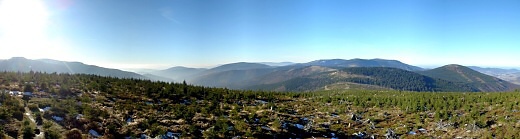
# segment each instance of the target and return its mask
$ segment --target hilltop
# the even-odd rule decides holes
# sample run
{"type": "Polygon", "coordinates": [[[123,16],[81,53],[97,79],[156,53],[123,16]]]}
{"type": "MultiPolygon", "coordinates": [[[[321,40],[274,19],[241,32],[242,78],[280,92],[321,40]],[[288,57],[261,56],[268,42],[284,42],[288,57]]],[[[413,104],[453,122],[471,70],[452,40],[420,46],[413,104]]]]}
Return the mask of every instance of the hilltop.
{"type": "Polygon", "coordinates": [[[479,91],[491,92],[496,91],[508,91],[513,90],[519,87],[519,86],[508,82],[501,79],[484,74],[461,65],[452,64],[430,70],[417,72],[424,75],[441,79],[453,82],[467,84],[475,88],[479,91]]]}

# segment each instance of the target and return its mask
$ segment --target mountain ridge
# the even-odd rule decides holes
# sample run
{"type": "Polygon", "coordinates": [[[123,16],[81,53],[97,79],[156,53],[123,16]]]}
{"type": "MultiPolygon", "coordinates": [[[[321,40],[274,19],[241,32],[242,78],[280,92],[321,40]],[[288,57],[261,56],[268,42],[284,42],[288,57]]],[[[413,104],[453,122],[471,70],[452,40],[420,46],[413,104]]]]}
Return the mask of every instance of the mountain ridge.
{"type": "MultiPolygon", "coordinates": [[[[396,60],[374,59],[353,59],[349,60],[339,59],[326,59],[322,60],[317,60],[305,63],[299,63],[286,66],[273,66],[257,63],[239,62],[222,65],[202,72],[198,75],[194,75],[192,79],[186,81],[197,85],[217,87],[225,87],[235,89],[261,89],[270,85],[286,82],[299,82],[303,86],[308,86],[309,89],[321,88],[327,85],[322,83],[330,83],[343,84],[333,80],[325,80],[318,76],[328,76],[323,73],[341,70],[346,68],[361,67],[375,67],[392,68],[421,73],[427,71],[436,70],[434,69],[428,70],[418,67],[406,64],[396,60]],[[313,79],[319,79],[327,82],[316,83],[313,79]],[[321,87],[313,86],[314,85],[322,86],[321,87]]],[[[429,89],[416,89],[395,87],[391,89],[398,89],[416,91],[466,91],[470,92],[477,91],[504,91],[514,87],[506,81],[496,79],[490,76],[484,76],[481,74],[478,77],[466,82],[459,80],[442,78],[442,75],[429,76],[432,81],[440,79],[443,81],[438,81],[441,87],[430,87],[429,89]],[[457,90],[450,87],[450,83],[457,83],[462,89],[457,90]],[[478,79],[488,82],[474,83],[471,81],[478,79]],[[451,89],[442,88],[446,86],[451,89]],[[493,84],[488,84],[489,82],[493,84]]],[[[293,91],[294,90],[301,91],[305,89],[294,89],[295,87],[281,87],[286,89],[267,87],[278,91],[283,90],[293,91]]],[[[474,75],[480,74],[476,71],[468,70],[470,68],[466,68],[462,71],[474,75]]],[[[445,67],[449,67],[456,68],[462,65],[446,65],[445,67]]],[[[389,77],[384,79],[395,80],[389,77]]],[[[405,82],[404,78],[398,81],[405,82]]]]}
{"type": "Polygon", "coordinates": [[[305,63],[290,64],[285,66],[272,66],[260,63],[242,62],[230,63],[207,69],[203,68],[194,68],[178,66],[160,70],[155,70],[148,73],[144,73],[140,74],[114,69],[105,68],[93,65],[89,65],[79,62],[70,62],[48,59],[44,59],[32,60],[21,57],[15,57],[5,60],[0,60],[0,70],[26,72],[33,71],[65,73],[69,73],[73,74],[77,73],[116,77],[121,78],[132,78],[171,82],[180,82],[185,81],[191,84],[204,86],[217,87],[223,87],[233,89],[268,89],[290,91],[306,91],[320,89],[327,89],[327,86],[333,86],[336,88],[351,88],[347,86],[352,86],[382,89],[383,88],[399,90],[416,91],[466,91],[470,92],[477,91],[489,92],[494,91],[506,91],[519,88],[519,86],[498,78],[484,74],[465,66],[454,64],[447,65],[433,69],[427,70],[414,66],[406,64],[396,60],[376,59],[353,59],[349,60],[339,59],[333,59],[317,60],[305,63]],[[396,76],[387,76],[387,74],[396,76]]]}
{"type": "Polygon", "coordinates": [[[75,74],[79,73],[84,74],[90,74],[104,76],[124,78],[148,79],[144,76],[136,73],[115,69],[101,67],[94,65],[89,65],[79,62],[68,62],[56,60],[47,59],[43,59],[33,60],[22,57],[14,57],[10,59],[0,60],[0,71],[6,71],[25,72],[36,71],[50,73],[66,73],[75,74]]]}
{"type": "MultiPolygon", "coordinates": [[[[265,68],[271,68],[276,69],[272,71],[277,71],[285,69],[291,69],[309,66],[320,66],[332,68],[351,67],[355,65],[363,67],[390,67],[401,68],[407,70],[423,70],[422,68],[414,66],[409,65],[396,60],[374,59],[353,59],[349,60],[341,59],[326,59],[322,60],[318,60],[304,63],[280,62],[288,65],[280,66],[275,66],[267,65],[270,63],[268,62],[255,63],[251,62],[239,62],[226,64],[222,65],[202,71],[194,71],[199,68],[195,68],[181,67],[185,69],[190,69],[194,70],[189,74],[174,72],[167,73],[169,71],[164,70],[160,73],[156,72],[148,73],[180,81],[179,79],[176,79],[175,75],[189,75],[181,79],[182,80],[192,81],[196,84],[204,85],[205,84],[196,82],[203,76],[212,76],[212,74],[217,74],[221,73],[226,72],[225,74],[231,74],[227,71],[250,70],[265,68]]],[[[172,67],[168,69],[177,68],[181,68],[179,67],[172,67]]],[[[216,76],[221,76],[219,75],[213,75],[216,76]]]]}
{"type": "Polygon", "coordinates": [[[286,91],[316,91],[321,89],[325,89],[326,86],[341,83],[351,83],[390,89],[412,91],[462,91],[473,92],[477,90],[463,84],[453,84],[448,81],[433,78],[421,75],[417,73],[401,69],[385,67],[350,67],[338,70],[323,72],[314,75],[302,76],[285,81],[272,84],[267,84],[252,86],[251,89],[259,89],[266,88],[267,90],[286,91]]]}
{"type": "Polygon", "coordinates": [[[317,60],[302,64],[307,65],[323,66],[327,67],[389,67],[398,68],[411,71],[416,71],[423,70],[423,68],[406,64],[396,60],[379,59],[361,59],[358,58],[354,59],[347,60],[343,59],[329,59],[317,60]]]}

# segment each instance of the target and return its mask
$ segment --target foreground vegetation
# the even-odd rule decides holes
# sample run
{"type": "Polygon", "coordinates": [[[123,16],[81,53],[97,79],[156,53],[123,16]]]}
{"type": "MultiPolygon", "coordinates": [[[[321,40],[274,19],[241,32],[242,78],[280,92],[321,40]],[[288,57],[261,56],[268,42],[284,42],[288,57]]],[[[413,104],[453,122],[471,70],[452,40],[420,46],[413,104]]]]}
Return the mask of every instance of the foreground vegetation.
{"type": "Polygon", "coordinates": [[[86,138],[97,137],[101,138],[148,137],[167,137],[179,136],[183,138],[244,138],[248,137],[261,138],[317,137],[334,138],[400,138],[419,138],[430,137],[453,138],[505,138],[520,138],[520,108],[518,100],[520,96],[519,92],[485,93],[448,93],[356,90],[344,90],[303,93],[289,93],[231,90],[223,88],[211,88],[189,85],[185,83],[170,83],[131,79],[121,79],[88,75],[1,72],[0,77],[0,137],[27,138],[38,136],[45,138],[86,138]],[[10,91],[34,92],[32,97],[9,95],[10,91]],[[37,133],[40,128],[44,135],[37,133]]]}

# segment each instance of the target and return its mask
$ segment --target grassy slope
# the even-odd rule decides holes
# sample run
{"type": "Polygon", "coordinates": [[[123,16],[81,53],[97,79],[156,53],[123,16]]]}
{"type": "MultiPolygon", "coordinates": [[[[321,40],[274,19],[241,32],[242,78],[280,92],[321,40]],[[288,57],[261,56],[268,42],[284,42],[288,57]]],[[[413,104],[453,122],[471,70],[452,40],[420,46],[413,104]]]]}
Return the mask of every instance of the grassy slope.
{"type": "MultiPolygon", "coordinates": [[[[429,93],[394,91],[371,91],[367,90],[331,91],[323,91],[304,93],[261,92],[230,90],[219,88],[209,88],[179,84],[172,84],[137,80],[108,78],[84,75],[79,76],[55,75],[48,75],[55,82],[62,83],[62,86],[76,86],[73,92],[82,93],[81,97],[76,96],[60,99],[34,100],[29,103],[49,103],[53,108],[44,116],[47,120],[50,115],[64,115],[66,122],[61,123],[65,129],[88,127],[80,130],[85,134],[91,129],[95,129],[108,138],[112,137],[119,138],[129,136],[137,136],[141,133],[155,136],[166,131],[181,132],[184,138],[230,138],[236,136],[259,138],[303,138],[320,137],[334,133],[341,138],[349,138],[355,133],[363,132],[369,135],[373,135],[377,138],[382,138],[388,129],[394,130],[399,137],[426,138],[436,137],[445,138],[490,138],[494,136],[498,138],[520,138],[520,113],[519,92],[498,93],[429,93]],[[415,131],[424,128],[428,132],[415,135],[408,135],[408,131],[415,131]],[[86,115],[81,120],[75,119],[77,112],[86,115]],[[305,125],[311,129],[297,129],[297,124],[305,125]],[[126,124],[126,117],[133,117],[134,121],[126,124]],[[358,120],[351,120],[352,115],[357,115],[358,120]],[[233,130],[228,130],[228,126],[235,126],[233,130]],[[106,91],[96,89],[105,87],[106,91]]],[[[47,78],[36,79],[47,75],[29,76],[19,75],[13,73],[11,77],[3,75],[4,79],[26,77],[20,80],[33,80],[37,82],[46,82],[47,78]]]]}

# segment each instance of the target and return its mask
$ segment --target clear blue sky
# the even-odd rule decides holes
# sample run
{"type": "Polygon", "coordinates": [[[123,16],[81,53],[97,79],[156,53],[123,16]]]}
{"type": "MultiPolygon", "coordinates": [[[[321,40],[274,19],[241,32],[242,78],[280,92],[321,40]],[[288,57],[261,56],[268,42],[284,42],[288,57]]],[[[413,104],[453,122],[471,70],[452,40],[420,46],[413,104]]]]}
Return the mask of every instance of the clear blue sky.
{"type": "Polygon", "coordinates": [[[30,58],[51,58],[61,60],[76,61],[116,68],[165,68],[169,66],[208,66],[241,61],[252,62],[306,62],[319,59],[383,58],[400,60],[406,63],[417,65],[440,65],[456,63],[466,65],[511,67],[520,67],[520,0],[515,0],[1,0],[0,13],[0,58],[4,59],[14,56],[22,56],[30,58]]]}

